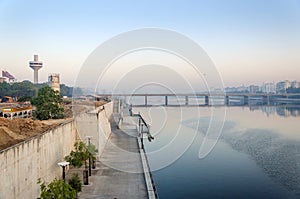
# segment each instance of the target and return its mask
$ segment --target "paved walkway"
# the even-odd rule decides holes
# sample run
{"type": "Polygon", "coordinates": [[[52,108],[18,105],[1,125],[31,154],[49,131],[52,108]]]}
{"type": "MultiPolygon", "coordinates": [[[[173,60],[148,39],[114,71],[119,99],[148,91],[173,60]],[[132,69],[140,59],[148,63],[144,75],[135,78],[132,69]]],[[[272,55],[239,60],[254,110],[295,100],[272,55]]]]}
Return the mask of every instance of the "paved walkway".
{"type": "Polygon", "coordinates": [[[139,152],[138,143],[136,138],[137,134],[134,118],[125,114],[122,127],[123,130],[118,129],[116,123],[112,121],[112,133],[104,149],[103,153],[100,157],[100,161],[98,161],[96,170],[93,170],[92,175],[89,179],[92,184],[84,187],[78,198],[93,199],[91,198],[116,199],[139,199],[148,198],[147,192],[141,159],[139,152]]]}

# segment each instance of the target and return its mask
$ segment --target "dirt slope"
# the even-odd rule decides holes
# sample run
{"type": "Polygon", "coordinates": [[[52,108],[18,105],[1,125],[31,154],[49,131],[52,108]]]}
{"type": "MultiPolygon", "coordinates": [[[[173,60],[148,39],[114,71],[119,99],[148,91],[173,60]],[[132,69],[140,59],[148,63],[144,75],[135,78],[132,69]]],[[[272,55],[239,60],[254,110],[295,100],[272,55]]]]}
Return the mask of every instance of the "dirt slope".
{"type": "Polygon", "coordinates": [[[26,118],[27,119],[20,118],[11,120],[9,119],[4,118],[0,118],[0,150],[2,150],[8,147],[24,140],[42,133],[53,127],[57,125],[57,123],[47,124],[43,122],[26,118]]]}

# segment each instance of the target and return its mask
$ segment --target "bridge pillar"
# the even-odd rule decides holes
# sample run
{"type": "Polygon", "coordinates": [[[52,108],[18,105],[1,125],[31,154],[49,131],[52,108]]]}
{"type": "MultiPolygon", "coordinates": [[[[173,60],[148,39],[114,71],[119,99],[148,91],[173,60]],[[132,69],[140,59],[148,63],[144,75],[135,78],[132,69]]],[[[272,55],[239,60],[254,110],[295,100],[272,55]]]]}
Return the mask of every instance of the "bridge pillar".
{"type": "Polygon", "coordinates": [[[147,106],[147,95],[145,95],[145,106],[147,106]]]}
{"type": "Polygon", "coordinates": [[[249,96],[245,95],[242,97],[244,98],[243,101],[244,105],[248,105],[249,103],[249,96]]]}
{"type": "Polygon", "coordinates": [[[168,106],[168,96],[165,96],[165,106],[168,106]]]}
{"type": "Polygon", "coordinates": [[[268,95],[264,95],[263,98],[263,103],[267,105],[271,104],[270,103],[270,97],[268,95]]]}
{"type": "Polygon", "coordinates": [[[226,95],[225,98],[225,103],[223,104],[228,105],[229,105],[229,96],[226,95]]]}
{"type": "Polygon", "coordinates": [[[188,96],[185,96],[185,105],[188,106],[189,104],[189,100],[188,96]]]}
{"type": "Polygon", "coordinates": [[[207,94],[205,97],[205,105],[209,105],[209,96],[207,94]]]}

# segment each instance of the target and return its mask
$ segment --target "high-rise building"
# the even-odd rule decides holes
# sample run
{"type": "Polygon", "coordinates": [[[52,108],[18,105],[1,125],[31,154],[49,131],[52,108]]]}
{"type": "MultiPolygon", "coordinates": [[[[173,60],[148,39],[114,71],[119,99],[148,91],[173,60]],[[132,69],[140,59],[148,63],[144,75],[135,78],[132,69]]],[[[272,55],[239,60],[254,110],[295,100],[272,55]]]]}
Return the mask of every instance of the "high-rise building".
{"type": "Polygon", "coordinates": [[[34,55],[34,61],[30,61],[29,63],[29,67],[31,67],[34,71],[34,83],[37,84],[38,82],[38,70],[42,68],[43,67],[43,63],[42,62],[38,60],[38,55],[34,55]]]}
{"type": "Polygon", "coordinates": [[[48,82],[50,87],[55,91],[61,92],[60,91],[60,79],[59,74],[50,74],[48,77],[48,82]]]}
{"type": "Polygon", "coordinates": [[[290,87],[291,85],[290,81],[289,80],[285,80],[285,81],[278,82],[276,85],[276,92],[279,93],[286,93],[286,89],[290,87]]]}
{"type": "Polygon", "coordinates": [[[292,81],[291,83],[291,87],[294,88],[298,88],[299,87],[299,83],[296,81],[292,81]]]}
{"type": "Polygon", "coordinates": [[[265,93],[276,93],[276,88],[275,84],[270,82],[267,82],[263,84],[261,88],[262,92],[265,93]]]}
{"type": "Polygon", "coordinates": [[[260,87],[255,85],[251,85],[248,87],[249,93],[255,93],[259,92],[260,88],[260,87]]]}

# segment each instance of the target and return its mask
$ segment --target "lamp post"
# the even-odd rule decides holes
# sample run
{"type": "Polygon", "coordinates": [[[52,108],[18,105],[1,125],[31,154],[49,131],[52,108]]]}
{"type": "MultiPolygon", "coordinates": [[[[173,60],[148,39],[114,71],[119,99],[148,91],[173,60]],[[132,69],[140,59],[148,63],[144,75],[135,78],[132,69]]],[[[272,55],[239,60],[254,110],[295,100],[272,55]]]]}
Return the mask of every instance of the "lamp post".
{"type": "Polygon", "coordinates": [[[141,149],[144,149],[143,136],[143,124],[141,124],[141,149]]]}
{"type": "MultiPolygon", "coordinates": [[[[90,151],[88,151],[89,155],[89,176],[91,176],[91,162],[90,151]]],[[[86,137],[88,140],[88,147],[90,145],[90,141],[92,137],[93,136],[86,136],[86,137]]]]}
{"type": "Polygon", "coordinates": [[[69,162],[59,162],[58,165],[62,167],[62,177],[65,182],[65,168],[68,164],[69,166],[69,162]]]}
{"type": "MultiPolygon", "coordinates": [[[[138,123],[139,123],[138,127],[139,125],[139,130],[140,132],[141,124],[141,120],[139,116],[138,123]]],[[[140,115],[140,113],[138,114],[140,115]]]]}

